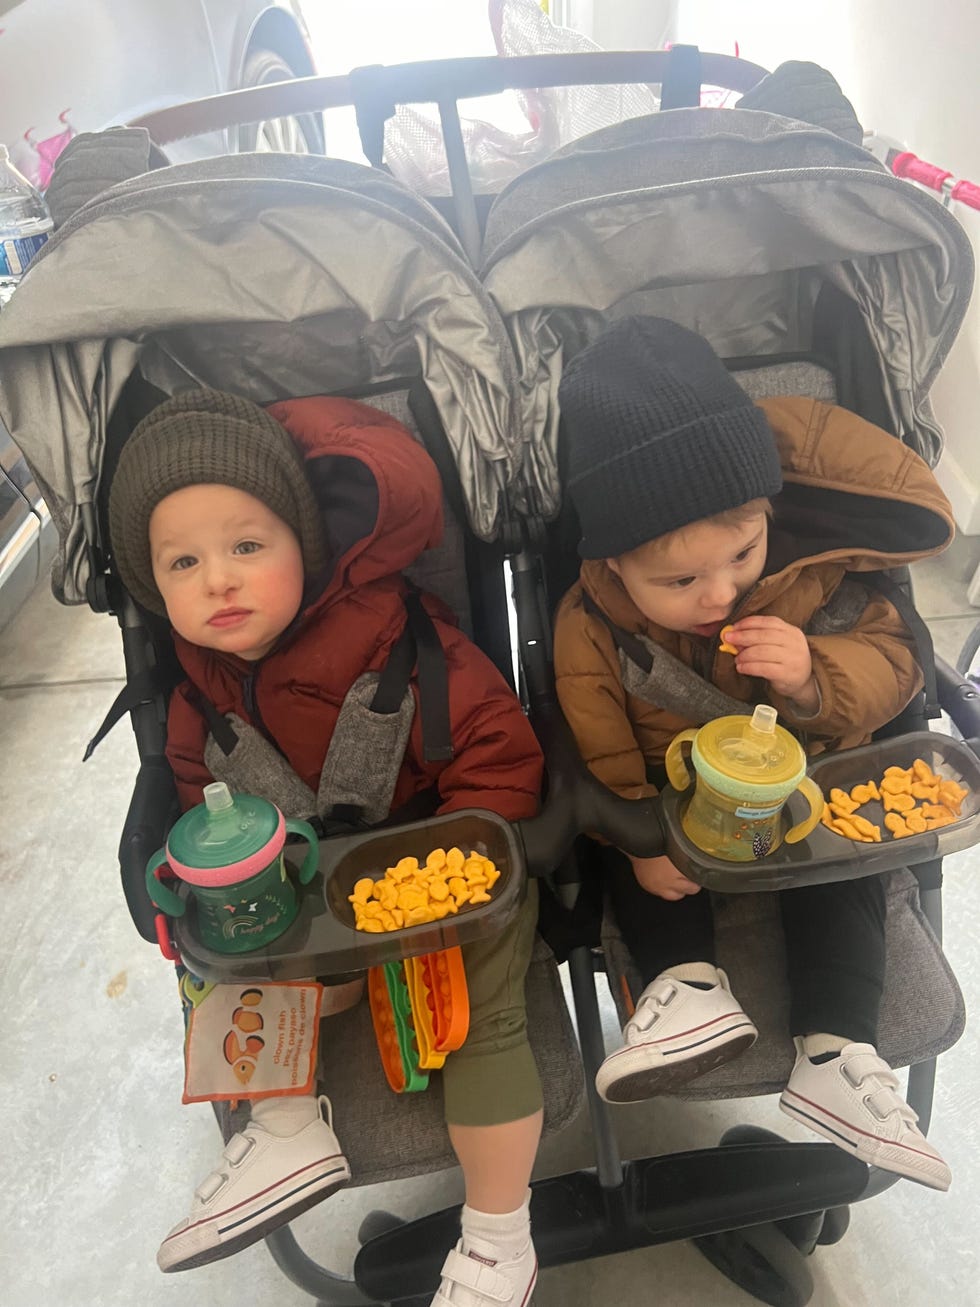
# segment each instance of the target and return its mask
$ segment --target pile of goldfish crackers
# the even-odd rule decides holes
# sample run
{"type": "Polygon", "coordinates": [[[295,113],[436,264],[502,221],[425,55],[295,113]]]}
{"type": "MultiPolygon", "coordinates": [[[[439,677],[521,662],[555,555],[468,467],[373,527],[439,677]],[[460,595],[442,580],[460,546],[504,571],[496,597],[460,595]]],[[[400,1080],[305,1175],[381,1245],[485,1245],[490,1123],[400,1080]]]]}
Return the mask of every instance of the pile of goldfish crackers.
{"type": "Polygon", "coordinates": [[[902,838],[951,824],[959,818],[961,805],[969,791],[955,781],[934,773],[924,759],[916,759],[910,768],[888,767],[879,785],[873,781],[855,786],[849,793],[839,788],[832,789],[822,817],[823,824],[836,833],[859,842],[882,842],[882,829],[856,810],[872,800],[881,802],[884,812],[883,824],[895,839],[902,838]]]}
{"type": "Polygon", "coordinates": [[[473,851],[466,855],[456,846],[447,851],[440,848],[429,853],[423,866],[415,857],[404,857],[381,878],[363,877],[357,881],[348,900],[353,905],[356,929],[370,933],[380,933],[438,920],[457,913],[465,904],[477,905],[491,901],[490,891],[501,874],[491,859],[473,851]]]}

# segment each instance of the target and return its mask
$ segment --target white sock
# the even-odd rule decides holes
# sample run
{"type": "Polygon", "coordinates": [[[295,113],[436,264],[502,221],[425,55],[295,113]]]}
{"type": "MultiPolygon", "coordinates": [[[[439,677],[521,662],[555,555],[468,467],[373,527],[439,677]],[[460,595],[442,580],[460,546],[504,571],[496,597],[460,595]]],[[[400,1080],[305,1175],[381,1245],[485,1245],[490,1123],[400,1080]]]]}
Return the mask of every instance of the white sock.
{"type": "Polygon", "coordinates": [[[525,1253],[530,1242],[530,1221],[529,1212],[530,1190],[521,1206],[513,1212],[500,1214],[482,1212],[463,1204],[461,1216],[462,1251],[497,1261],[515,1261],[525,1253]]]}
{"type": "Polygon", "coordinates": [[[320,1110],[317,1095],[292,1095],[290,1096],[279,1096],[256,1100],[252,1103],[251,1119],[272,1134],[282,1137],[290,1137],[318,1118],[320,1110]]]}
{"type": "Polygon", "coordinates": [[[838,1055],[852,1041],[835,1035],[824,1033],[814,1033],[804,1036],[802,1041],[805,1054],[810,1058],[822,1057],[829,1054],[838,1055]]]}
{"type": "Polygon", "coordinates": [[[694,982],[699,985],[706,985],[713,987],[719,983],[717,970],[713,965],[703,962],[693,962],[671,966],[664,974],[683,982],[694,982]]]}

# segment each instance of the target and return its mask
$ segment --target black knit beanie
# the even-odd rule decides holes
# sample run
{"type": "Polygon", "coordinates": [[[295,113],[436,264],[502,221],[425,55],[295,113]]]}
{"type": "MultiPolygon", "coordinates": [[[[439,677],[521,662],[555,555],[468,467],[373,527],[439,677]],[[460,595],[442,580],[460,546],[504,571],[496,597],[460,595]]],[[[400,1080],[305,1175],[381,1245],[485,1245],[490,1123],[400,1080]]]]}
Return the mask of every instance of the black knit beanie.
{"type": "Polygon", "coordinates": [[[227,484],[256,497],[291,527],[299,539],[306,577],[315,576],[325,565],[326,553],[317,504],[298,448],[284,427],[253,402],[216,390],[200,389],[181,392],[157,407],[134,428],[120,455],[109,495],[109,527],[115,561],[126,588],[138,603],[163,616],[167,611],[153,577],[149,539],[149,523],[153,510],[164,498],[178,490],[196,484],[227,484]]]}
{"type": "Polygon", "coordinates": [[[774,436],[761,410],[754,405],[703,338],[669,320],[653,317],[620,319],[570,361],[557,389],[567,458],[567,488],[579,516],[582,534],[579,552],[586,559],[618,557],[654,538],[737,506],[779,493],[782,477],[774,436]]]}

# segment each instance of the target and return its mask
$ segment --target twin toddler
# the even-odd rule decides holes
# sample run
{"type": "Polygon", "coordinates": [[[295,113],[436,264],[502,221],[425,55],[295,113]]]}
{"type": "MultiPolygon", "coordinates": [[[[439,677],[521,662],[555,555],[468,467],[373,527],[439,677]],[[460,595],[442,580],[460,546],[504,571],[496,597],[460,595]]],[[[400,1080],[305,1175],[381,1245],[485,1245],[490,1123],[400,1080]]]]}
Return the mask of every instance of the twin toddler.
{"type": "MultiPolygon", "coordinates": [[[[555,656],[559,697],[584,758],[599,779],[626,798],[655,794],[666,746],[677,732],[700,721],[697,704],[657,703],[657,685],[641,686],[629,667],[628,636],[664,651],[736,701],[771,703],[811,752],[855,746],[903,709],[922,683],[912,639],[892,605],[853,576],[937,552],[951,536],[950,510],[925,464],[896,440],[847,412],[799,398],[751,403],[703,339],[665,319],[641,318],[618,322],[570,361],[559,390],[570,494],[582,528],[582,574],[557,612],[555,656]],[[725,624],[738,655],[718,655],[718,633],[725,624]],[[907,539],[908,504],[917,504],[917,539],[907,539]]],[[[167,751],[184,808],[200,801],[203,784],[242,772],[210,731],[216,713],[241,737],[252,731],[289,765],[290,783],[267,797],[312,816],[329,742],[350,687],[375,684],[405,626],[407,586],[400,572],[441,536],[441,493],[435,466],[397,421],[354,401],[321,397],[259,407],[221,392],[179,393],[139,424],[123,450],[110,492],[110,532],[119,575],[140,605],[169,619],[186,680],[170,699],[167,751]]],[[[541,1089],[527,1038],[523,991],[537,916],[533,892],[510,929],[464,950],[472,1007],[470,1036],[443,1070],[447,1126],[467,1187],[459,1242],[446,1259],[434,1307],[527,1307],[537,1272],[528,1211],[528,1185],[541,1127],[541,1089]]],[[[949,1168],[920,1132],[875,1044],[884,964],[884,889],[880,876],[781,893],[797,1060],[780,1104],[789,1114],[864,1160],[944,1190],[949,1168]]],[[[601,853],[612,905],[644,983],[620,1048],[600,1067],[596,1086],[609,1102],[634,1101],[674,1089],[747,1048],[757,1034],[715,962],[709,897],[664,858],[638,859],[607,847],[601,853]]],[[[236,1252],[335,1191],[350,1175],[326,1098],[311,1095],[259,1100],[157,1255],[162,1270],[183,1270],[236,1252]]],[[[541,776],[541,754],[515,696],[437,600],[422,597],[447,661],[453,758],[426,760],[413,672],[405,752],[384,814],[482,807],[513,821],[535,812],[541,776]]]]}

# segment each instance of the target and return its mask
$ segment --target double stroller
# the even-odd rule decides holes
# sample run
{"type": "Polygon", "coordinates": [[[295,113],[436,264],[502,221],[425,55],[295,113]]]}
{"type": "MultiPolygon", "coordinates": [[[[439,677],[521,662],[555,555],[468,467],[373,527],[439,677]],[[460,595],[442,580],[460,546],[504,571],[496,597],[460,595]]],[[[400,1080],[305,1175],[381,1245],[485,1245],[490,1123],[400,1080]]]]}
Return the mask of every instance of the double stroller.
{"type": "MultiPolygon", "coordinates": [[[[527,980],[530,1037],[546,1088],[546,1133],[563,1129],[588,1103],[595,1166],[532,1184],[534,1240],[543,1267],[689,1238],[727,1275],[765,1303],[805,1304],[813,1291],[807,1256],[845,1234],[849,1207],[896,1182],[828,1144],[791,1142],[755,1127],[735,1127],[716,1146],[622,1162],[612,1114],[592,1088],[604,1052],[595,973],[604,968],[615,1003],[637,982],[613,921],[581,924],[588,861],[581,834],[594,831],[642,856],[665,849],[661,804],[618,801],[584,773],[556,703],[550,665],[550,615],[576,571],[575,524],[562,497],[562,439],[555,394],[564,364],[611,320],[638,311],[670,318],[705,335],[750,395],[806,394],[854,409],[935,462],[942,446],[928,391],[960,326],[972,284],[971,248],[955,220],[933,200],[892,177],[858,145],[808,123],[768,112],[701,108],[694,103],[606,128],[559,150],[482,206],[461,186],[459,236],[435,207],[378,169],[313,157],[246,155],[160,169],[114,186],[82,207],[51,238],[0,320],[0,412],[40,483],[61,535],[52,585],[59,600],[115,613],[121,626],[128,681],[108,720],[130,713],[141,762],[119,852],[124,892],[139,932],[157,938],[143,870],[177,813],[165,752],[166,697],[174,677],[168,631],[124,594],[107,547],[106,507],[115,457],[135,424],[167,394],[207,384],[261,402],[313,394],[351,395],[398,417],[425,446],[440,470],[446,502],[446,539],[413,568],[412,580],[438,594],[521,694],[547,757],[547,787],[541,813],[518,830],[528,872],[548,883],[555,948],[567,957],[576,1023],[570,1020],[553,951],[541,940],[527,980]]],[[[969,795],[964,822],[893,858],[888,891],[888,964],[879,1049],[892,1066],[911,1066],[908,1100],[928,1128],[936,1059],[964,1030],[963,1000],[941,948],[941,855],[972,841],[980,794],[969,795]]],[[[783,1028],[785,977],[773,893],[779,885],[868,872],[856,850],[836,868],[761,863],[746,894],[734,879],[717,911],[718,956],[761,1031],[752,1051],[685,1088],[685,1096],[708,1099],[772,1094],[787,1081],[791,1052],[783,1028]]],[[[373,1184],[452,1166],[437,1087],[397,1103],[382,1079],[369,1021],[360,1010],[334,1018],[350,1055],[323,1071],[357,1185],[373,1184]],[[385,1120],[397,1121],[398,1154],[391,1151],[385,1120]]],[[[457,1208],[406,1223],[368,1218],[351,1277],[313,1263],[286,1227],[267,1238],[282,1271],[321,1304],[421,1306],[437,1287],[442,1256],[456,1237],[457,1208]]],[[[921,730],[940,703],[966,740],[980,736],[975,696],[943,665],[890,733],[921,730]]],[[[467,68],[427,66],[444,107],[466,91],[467,68]]],[[[246,954],[251,979],[269,959],[246,954]]]]}

